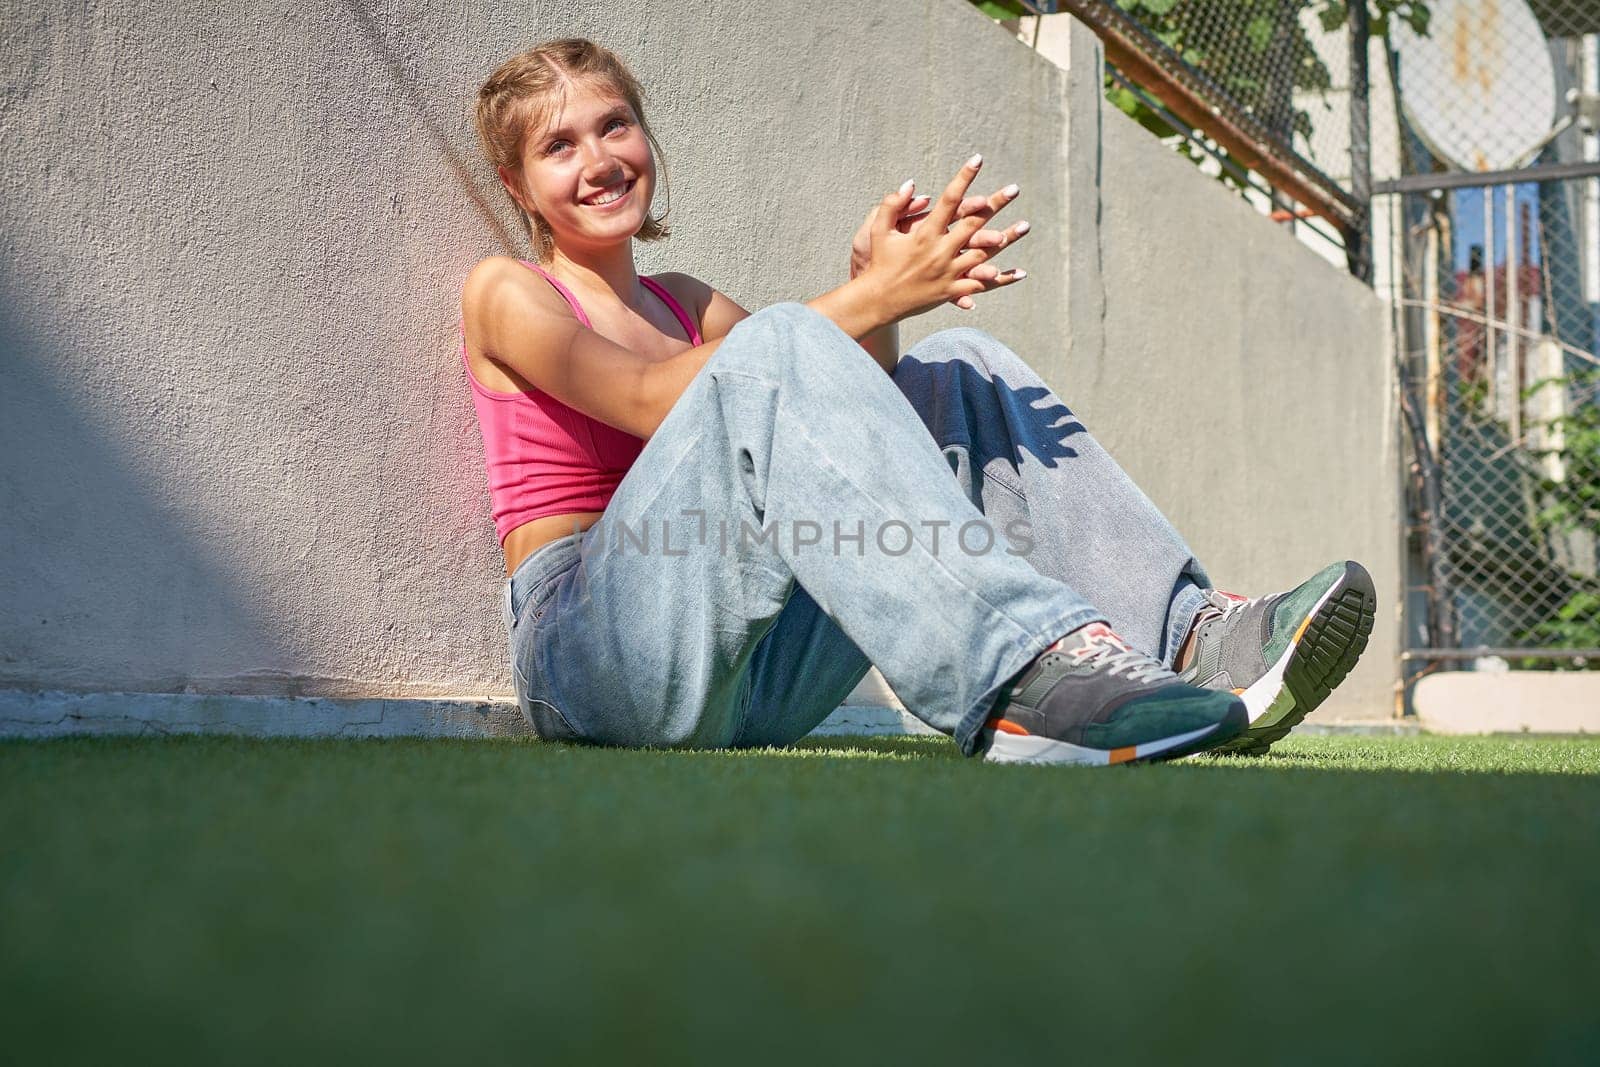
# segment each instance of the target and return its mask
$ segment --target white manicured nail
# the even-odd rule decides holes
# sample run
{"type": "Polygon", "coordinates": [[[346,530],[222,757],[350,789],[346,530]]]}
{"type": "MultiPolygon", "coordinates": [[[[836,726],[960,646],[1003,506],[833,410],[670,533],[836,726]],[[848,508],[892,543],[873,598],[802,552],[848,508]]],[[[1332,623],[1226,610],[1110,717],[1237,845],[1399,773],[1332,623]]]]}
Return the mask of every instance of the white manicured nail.
{"type": "Polygon", "coordinates": [[[982,160],[981,154],[974,154],[967,162],[966,166],[973,168],[977,168],[981,166],[982,160]]]}
{"type": "Polygon", "coordinates": [[[1020,279],[1025,278],[1028,276],[1026,271],[1022,269],[1015,269],[1013,272],[1015,278],[1020,279]]]}
{"type": "Polygon", "coordinates": [[[911,191],[914,187],[914,180],[907,179],[899,188],[899,193],[903,195],[911,191]]]}
{"type": "Polygon", "coordinates": [[[1020,191],[1019,185],[1013,183],[1009,185],[1002,190],[1002,194],[1008,197],[1014,197],[1018,195],[1020,191]]]}
{"type": "Polygon", "coordinates": [[[1028,232],[1030,228],[1030,224],[1027,220],[1017,223],[1015,231],[1019,236],[1028,232]]]}

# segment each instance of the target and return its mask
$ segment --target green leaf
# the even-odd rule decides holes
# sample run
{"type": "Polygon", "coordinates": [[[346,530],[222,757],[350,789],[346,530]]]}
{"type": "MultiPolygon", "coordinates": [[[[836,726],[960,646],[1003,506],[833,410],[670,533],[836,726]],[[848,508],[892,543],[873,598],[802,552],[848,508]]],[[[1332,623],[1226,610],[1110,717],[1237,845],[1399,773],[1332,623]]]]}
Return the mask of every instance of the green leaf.
{"type": "Polygon", "coordinates": [[[1245,35],[1256,52],[1264,52],[1267,48],[1272,39],[1274,26],[1272,19],[1266,16],[1259,15],[1249,21],[1245,28],[1245,35]]]}
{"type": "Polygon", "coordinates": [[[972,0],[975,6],[985,14],[992,18],[999,20],[1009,19],[1032,14],[1031,10],[1018,0],[972,0]]]}

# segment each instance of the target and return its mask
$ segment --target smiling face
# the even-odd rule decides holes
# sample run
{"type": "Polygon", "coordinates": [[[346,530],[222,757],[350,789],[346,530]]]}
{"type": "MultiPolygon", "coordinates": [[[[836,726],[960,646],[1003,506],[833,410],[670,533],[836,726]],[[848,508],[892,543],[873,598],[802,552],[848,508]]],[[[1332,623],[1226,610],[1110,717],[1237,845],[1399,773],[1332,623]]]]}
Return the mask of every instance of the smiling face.
{"type": "Polygon", "coordinates": [[[502,167],[501,178],[524,209],[541,216],[559,246],[607,247],[631,239],[647,221],[657,173],[650,143],[634,110],[621,95],[602,86],[568,82],[560,96],[533,110],[522,148],[520,175],[502,167]]]}

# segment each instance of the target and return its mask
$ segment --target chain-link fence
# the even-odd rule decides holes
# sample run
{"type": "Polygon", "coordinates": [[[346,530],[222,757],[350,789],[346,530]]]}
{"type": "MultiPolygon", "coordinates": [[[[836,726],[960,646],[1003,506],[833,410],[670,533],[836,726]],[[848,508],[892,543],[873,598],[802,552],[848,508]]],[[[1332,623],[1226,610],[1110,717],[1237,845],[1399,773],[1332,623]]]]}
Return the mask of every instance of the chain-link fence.
{"type": "Polygon", "coordinates": [[[1365,213],[1371,174],[1367,117],[1367,42],[1404,18],[1426,26],[1426,8],[1406,0],[1377,0],[1373,9],[1336,0],[1060,0],[1059,7],[1088,24],[1105,43],[1109,100],[1282,222],[1316,235],[1336,252],[1349,251],[1352,270],[1366,276],[1365,213]]]}
{"type": "MultiPolygon", "coordinates": [[[[1322,0],[1117,0],[1117,4],[1185,66],[1197,72],[1238,110],[1255,118],[1267,135],[1348,190],[1350,186],[1348,101],[1352,11],[1347,3],[1322,0]]],[[[1405,3],[1401,15],[1413,15],[1425,26],[1425,7],[1405,3]]],[[[1368,21],[1368,32],[1386,33],[1390,16],[1384,13],[1375,27],[1368,21]]],[[[1120,104],[1133,104],[1125,92],[1113,95],[1120,104]]]]}
{"type": "Polygon", "coordinates": [[[1389,222],[1402,390],[1413,446],[1410,489],[1412,594],[1408,599],[1410,659],[1435,665],[1490,656],[1521,666],[1600,665],[1600,136],[1600,3],[1552,0],[1528,6],[1519,0],[1434,0],[1427,40],[1402,33],[1392,40],[1404,175],[1376,187],[1395,194],[1383,215],[1389,222]]]}
{"type": "Polygon", "coordinates": [[[1414,645],[1427,649],[1567,650],[1577,656],[1600,648],[1600,347],[1597,341],[1596,301],[1575,266],[1585,180],[1530,182],[1406,195],[1406,215],[1416,220],[1406,239],[1406,296],[1401,300],[1403,357],[1409,398],[1421,420],[1411,499],[1415,586],[1423,598],[1415,606],[1414,645]]]}

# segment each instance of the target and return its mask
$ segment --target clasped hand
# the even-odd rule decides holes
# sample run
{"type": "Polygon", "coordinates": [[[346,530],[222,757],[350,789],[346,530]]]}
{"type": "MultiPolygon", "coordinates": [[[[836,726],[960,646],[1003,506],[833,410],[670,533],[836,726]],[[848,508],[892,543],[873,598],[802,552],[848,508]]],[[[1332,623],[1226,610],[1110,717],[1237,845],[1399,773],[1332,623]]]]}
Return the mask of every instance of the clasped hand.
{"type": "Polygon", "coordinates": [[[986,261],[1028,233],[1026,220],[1006,229],[987,228],[985,224],[1020,194],[1014,183],[986,197],[966,194],[981,165],[981,157],[975,156],[964,165],[937,200],[915,193],[913,182],[908,182],[873,208],[852,239],[850,277],[874,276],[896,303],[897,317],[914,315],[946,301],[971,310],[975,295],[1022,280],[1027,273],[1019,269],[1000,270],[986,261]]]}

